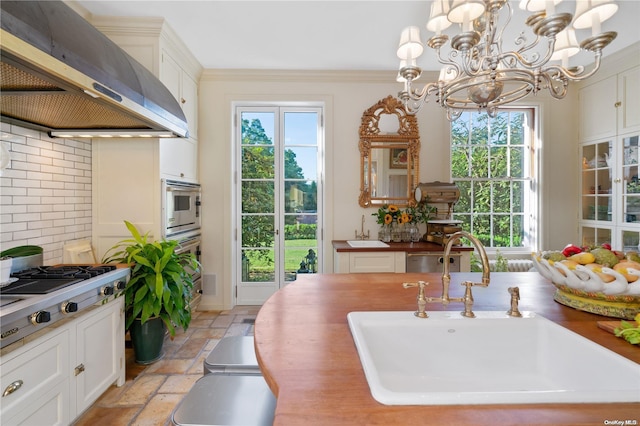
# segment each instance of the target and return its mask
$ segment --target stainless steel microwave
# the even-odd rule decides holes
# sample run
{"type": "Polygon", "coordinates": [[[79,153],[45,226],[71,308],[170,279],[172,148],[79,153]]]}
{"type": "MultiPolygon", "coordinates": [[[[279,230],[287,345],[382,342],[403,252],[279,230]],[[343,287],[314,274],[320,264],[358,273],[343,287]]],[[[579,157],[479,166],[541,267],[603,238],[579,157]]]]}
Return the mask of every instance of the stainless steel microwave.
{"type": "Polygon", "coordinates": [[[201,207],[201,192],[200,185],[184,182],[162,179],[162,204],[163,226],[164,237],[170,239],[180,236],[191,231],[199,231],[201,224],[200,205],[201,207]]]}

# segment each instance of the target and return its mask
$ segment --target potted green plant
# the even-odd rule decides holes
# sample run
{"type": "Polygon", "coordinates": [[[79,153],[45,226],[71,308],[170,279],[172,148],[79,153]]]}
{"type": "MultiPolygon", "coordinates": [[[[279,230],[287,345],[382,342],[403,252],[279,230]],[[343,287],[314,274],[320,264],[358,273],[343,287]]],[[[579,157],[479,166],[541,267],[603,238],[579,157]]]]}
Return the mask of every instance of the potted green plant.
{"type": "Polygon", "coordinates": [[[132,223],[125,221],[126,226],[133,237],[121,241],[108,250],[103,258],[102,263],[125,263],[131,266],[131,276],[122,294],[125,298],[125,325],[130,334],[136,358],[136,362],[146,364],[153,362],[161,358],[165,328],[172,339],[175,335],[177,326],[186,331],[191,321],[191,290],[193,286],[192,273],[200,268],[200,264],[191,252],[175,253],[179,242],[172,240],[151,241],[147,232],[143,236],[132,223]]]}

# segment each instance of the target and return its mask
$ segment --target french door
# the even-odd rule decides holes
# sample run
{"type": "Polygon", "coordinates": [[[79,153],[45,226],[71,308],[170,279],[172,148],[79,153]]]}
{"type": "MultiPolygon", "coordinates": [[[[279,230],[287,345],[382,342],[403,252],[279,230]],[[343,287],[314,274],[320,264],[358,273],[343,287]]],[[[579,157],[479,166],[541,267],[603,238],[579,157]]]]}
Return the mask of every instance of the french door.
{"type": "Polygon", "coordinates": [[[319,272],[322,264],[322,256],[320,248],[322,199],[322,151],[323,141],[322,108],[314,106],[261,106],[239,105],[235,107],[236,127],[235,131],[238,178],[236,182],[236,264],[235,273],[236,303],[243,305],[261,304],[273,293],[302,274],[319,272]]]}

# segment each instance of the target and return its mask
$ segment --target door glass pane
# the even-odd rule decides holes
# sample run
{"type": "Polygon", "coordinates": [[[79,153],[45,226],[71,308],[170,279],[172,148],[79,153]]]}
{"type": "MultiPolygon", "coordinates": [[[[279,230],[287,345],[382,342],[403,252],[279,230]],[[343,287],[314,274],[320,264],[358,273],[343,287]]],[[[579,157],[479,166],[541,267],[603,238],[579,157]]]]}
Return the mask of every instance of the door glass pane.
{"type": "Polygon", "coordinates": [[[253,178],[274,178],[275,174],[274,163],[274,147],[270,146],[244,146],[242,149],[242,178],[246,179],[253,178]]]}
{"type": "Polygon", "coordinates": [[[318,273],[318,253],[316,232],[317,228],[317,215],[308,214],[286,215],[285,249],[284,251],[285,273],[285,280],[289,282],[296,279],[297,274],[304,273],[318,273]]]}
{"type": "Polygon", "coordinates": [[[267,248],[263,249],[242,249],[242,282],[271,282],[275,281],[275,271],[274,252],[273,248],[267,248]]]}
{"type": "Polygon", "coordinates": [[[243,213],[274,213],[274,181],[242,181],[242,205],[243,213]]]}
{"type": "Polygon", "coordinates": [[[633,251],[640,251],[640,231],[630,231],[626,230],[622,232],[622,237],[623,245],[622,249],[624,252],[633,251]]]}
{"type": "Polygon", "coordinates": [[[640,183],[638,179],[638,157],[639,153],[638,142],[638,136],[623,138],[623,159],[622,176],[624,184],[623,187],[623,204],[624,208],[623,215],[623,221],[629,223],[640,222],[640,183]]]}

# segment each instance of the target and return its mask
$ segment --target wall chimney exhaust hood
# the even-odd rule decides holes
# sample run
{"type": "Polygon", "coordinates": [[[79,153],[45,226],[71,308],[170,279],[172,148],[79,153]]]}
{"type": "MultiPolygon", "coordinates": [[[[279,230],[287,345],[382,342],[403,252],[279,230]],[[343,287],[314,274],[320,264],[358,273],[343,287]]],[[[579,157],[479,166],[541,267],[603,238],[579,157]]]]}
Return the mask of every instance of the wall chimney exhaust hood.
{"type": "Polygon", "coordinates": [[[0,5],[2,15],[0,34],[0,105],[2,121],[48,132],[53,136],[70,137],[188,137],[188,129],[185,116],[178,102],[164,85],[150,72],[68,6],[60,1],[11,1],[1,0],[0,5]]]}

